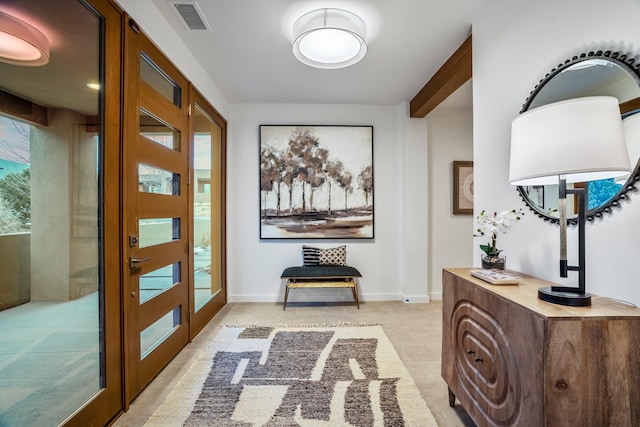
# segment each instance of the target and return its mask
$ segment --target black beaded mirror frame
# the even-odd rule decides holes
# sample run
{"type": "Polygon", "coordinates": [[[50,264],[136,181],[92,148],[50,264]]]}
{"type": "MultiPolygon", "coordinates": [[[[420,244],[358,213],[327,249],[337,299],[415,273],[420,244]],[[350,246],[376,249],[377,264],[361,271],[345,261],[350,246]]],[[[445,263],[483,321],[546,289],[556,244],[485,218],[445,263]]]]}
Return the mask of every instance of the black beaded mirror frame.
{"type": "MultiPolygon", "coordinates": [[[[605,51],[592,51],[575,56],[554,68],[542,79],[530,93],[519,113],[521,114],[527,111],[536,96],[549,81],[564,70],[580,62],[593,59],[603,59],[614,63],[626,71],[640,84],[640,63],[635,63],[635,58],[631,58],[626,55],[619,52],[605,51]]],[[[640,180],[640,158],[636,164],[630,176],[617,194],[604,204],[596,208],[589,210],[586,214],[586,219],[592,223],[596,218],[601,218],[606,214],[611,214],[614,209],[619,209],[621,205],[620,201],[629,199],[629,193],[637,191],[636,183],[640,180]]],[[[518,186],[517,190],[525,204],[538,216],[546,221],[557,224],[560,219],[549,215],[534,206],[531,202],[523,186],[518,186]]],[[[568,224],[573,225],[577,224],[578,217],[567,219],[568,224]]],[[[640,114],[640,109],[622,115],[640,114]]]]}

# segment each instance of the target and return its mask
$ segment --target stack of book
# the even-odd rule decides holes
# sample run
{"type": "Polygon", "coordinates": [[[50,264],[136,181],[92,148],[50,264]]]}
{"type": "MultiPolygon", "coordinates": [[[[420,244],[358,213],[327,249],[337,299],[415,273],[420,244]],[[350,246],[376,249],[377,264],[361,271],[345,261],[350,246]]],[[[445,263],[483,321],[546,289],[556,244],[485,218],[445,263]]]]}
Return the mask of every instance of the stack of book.
{"type": "Polygon", "coordinates": [[[495,269],[478,269],[476,270],[471,270],[470,273],[471,275],[481,279],[489,283],[498,285],[515,284],[519,284],[520,277],[509,273],[503,270],[495,269]]]}

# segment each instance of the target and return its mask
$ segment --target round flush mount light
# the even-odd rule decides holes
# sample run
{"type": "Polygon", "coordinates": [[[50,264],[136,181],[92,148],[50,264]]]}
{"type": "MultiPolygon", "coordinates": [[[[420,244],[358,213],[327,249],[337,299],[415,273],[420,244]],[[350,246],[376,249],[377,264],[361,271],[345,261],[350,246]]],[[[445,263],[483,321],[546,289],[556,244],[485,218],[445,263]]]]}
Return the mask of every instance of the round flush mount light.
{"type": "Polygon", "coordinates": [[[303,15],[295,22],[293,30],[293,52],[297,59],[306,64],[317,68],[334,69],[346,67],[357,63],[365,56],[367,49],[366,40],[366,24],[360,17],[348,11],[330,8],[325,8],[312,11],[303,15]]]}
{"type": "Polygon", "coordinates": [[[0,61],[10,64],[28,66],[38,66],[47,64],[49,61],[49,42],[45,35],[37,29],[29,24],[4,12],[0,12],[0,61]]]}

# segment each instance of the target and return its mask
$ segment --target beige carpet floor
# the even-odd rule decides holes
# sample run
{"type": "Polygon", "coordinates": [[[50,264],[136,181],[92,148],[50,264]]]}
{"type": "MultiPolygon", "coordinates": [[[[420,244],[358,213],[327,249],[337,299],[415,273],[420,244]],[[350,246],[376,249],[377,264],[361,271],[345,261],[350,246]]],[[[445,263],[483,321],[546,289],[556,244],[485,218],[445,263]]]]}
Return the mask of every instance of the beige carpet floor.
{"type": "Polygon", "coordinates": [[[128,411],[115,422],[115,427],[136,427],[143,426],[171,392],[175,389],[202,353],[209,346],[222,325],[271,324],[283,324],[356,323],[379,323],[417,385],[424,400],[431,411],[438,425],[442,427],[474,427],[473,423],[458,403],[455,408],[449,408],[447,387],[440,375],[441,343],[441,305],[438,301],[427,304],[405,304],[401,302],[364,302],[359,310],[351,303],[329,303],[325,304],[291,303],[284,312],[281,304],[261,303],[229,303],[140,395],[133,403],[128,411]]]}

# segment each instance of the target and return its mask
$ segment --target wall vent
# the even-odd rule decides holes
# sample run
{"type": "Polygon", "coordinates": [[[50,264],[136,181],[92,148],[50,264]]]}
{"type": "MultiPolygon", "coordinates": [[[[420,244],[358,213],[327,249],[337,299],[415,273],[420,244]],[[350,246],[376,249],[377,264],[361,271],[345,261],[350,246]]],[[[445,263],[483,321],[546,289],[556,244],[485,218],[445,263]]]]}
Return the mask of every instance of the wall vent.
{"type": "Polygon", "coordinates": [[[196,1],[184,0],[177,0],[175,1],[169,1],[175,13],[176,13],[187,30],[192,31],[198,31],[200,30],[209,31],[210,28],[199,6],[196,1]]]}

